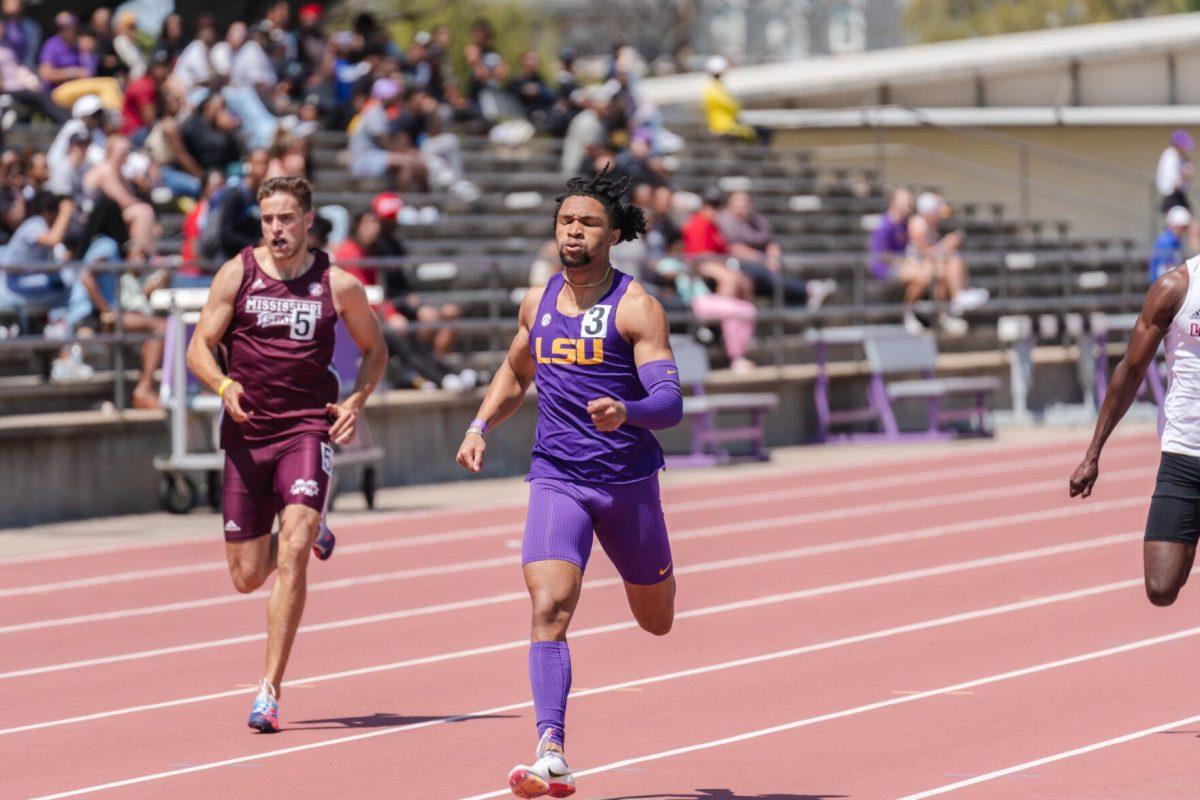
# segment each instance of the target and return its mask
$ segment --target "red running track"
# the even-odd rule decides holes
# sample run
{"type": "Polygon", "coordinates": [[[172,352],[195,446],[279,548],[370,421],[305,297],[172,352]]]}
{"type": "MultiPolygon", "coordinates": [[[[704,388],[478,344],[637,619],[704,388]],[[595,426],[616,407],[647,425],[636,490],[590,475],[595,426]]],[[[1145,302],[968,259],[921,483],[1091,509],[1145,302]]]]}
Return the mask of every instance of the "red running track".
{"type": "MultiPolygon", "coordinates": [[[[1187,670],[1200,654],[1200,629],[1191,593],[1171,609],[1150,608],[1140,586],[1140,535],[1158,454],[1154,438],[1141,434],[1113,438],[1095,497],[1085,503],[1066,499],[1066,480],[1083,440],[974,447],[820,470],[781,469],[752,476],[732,471],[664,490],[680,586],[676,629],[665,639],[648,636],[632,625],[616,575],[597,547],[571,638],[576,683],[569,711],[569,749],[582,797],[615,800],[813,800],[817,798],[1176,798],[1193,796],[1187,766],[1200,725],[1187,670]]],[[[339,526],[340,553],[309,572],[313,590],[284,691],[281,734],[258,736],[243,726],[262,657],[265,600],[231,593],[217,540],[0,560],[0,798],[296,796],[449,800],[507,796],[502,780],[511,764],[528,757],[534,736],[525,670],[527,607],[517,565],[523,508],[517,502],[478,509],[360,517],[339,526]]]]}

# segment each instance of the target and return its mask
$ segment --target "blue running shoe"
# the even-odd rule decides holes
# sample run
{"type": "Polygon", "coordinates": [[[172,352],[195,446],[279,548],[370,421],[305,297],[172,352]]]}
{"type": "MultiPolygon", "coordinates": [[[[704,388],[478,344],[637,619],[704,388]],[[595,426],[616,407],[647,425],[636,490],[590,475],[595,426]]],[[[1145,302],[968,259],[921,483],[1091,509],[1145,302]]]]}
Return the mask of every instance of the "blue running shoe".
{"type": "Polygon", "coordinates": [[[321,526],[321,530],[312,547],[313,554],[320,560],[324,561],[329,559],[333,553],[336,543],[336,537],[322,519],[321,526]]]}
{"type": "Polygon", "coordinates": [[[263,733],[274,733],[279,731],[278,710],[278,703],[273,688],[266,678],[261,678],[258,691],[248,723],[249,727],[263,733]]]}

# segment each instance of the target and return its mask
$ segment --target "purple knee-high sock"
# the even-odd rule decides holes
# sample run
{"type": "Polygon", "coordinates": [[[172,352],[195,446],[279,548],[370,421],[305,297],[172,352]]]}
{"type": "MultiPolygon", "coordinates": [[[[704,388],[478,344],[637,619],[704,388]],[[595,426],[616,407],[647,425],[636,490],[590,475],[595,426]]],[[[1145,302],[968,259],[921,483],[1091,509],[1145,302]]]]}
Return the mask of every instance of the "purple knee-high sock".
{"type": "Polygon", "coordinates": [[[558,641],[536,641],[531,644],[529,655],[529,673],[536,715],[539,738],[547,729],[554,729],[549,739],[560,746],[564,746],[566,705],[572,679],[570,655],[567,643],[558,641]]]}

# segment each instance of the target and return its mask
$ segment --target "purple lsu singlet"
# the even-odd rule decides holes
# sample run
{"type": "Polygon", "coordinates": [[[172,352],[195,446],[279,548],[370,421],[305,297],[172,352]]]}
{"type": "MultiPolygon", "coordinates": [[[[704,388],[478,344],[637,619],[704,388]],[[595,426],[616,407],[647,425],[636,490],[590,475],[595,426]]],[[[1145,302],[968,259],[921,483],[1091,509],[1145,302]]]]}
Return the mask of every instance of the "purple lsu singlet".
{"type": "Polygon", "coordinates": [[[337,315],[330,286],[328,253],[314,249],[311,269],[294,279],[285,282],[267,275],[256,261],[252,247],[242,250],[243,275],[235,303],[234,315],[221,344],[229,376],[242,385],[241,407],[252,415],[241,425],[225,414],[221,429],[221,445],[223,449],[248,447],[308,432],[327,435],[330,424],[325,405],[338,399],[338,381],[330,366],[334,350],[337,315]]]}
{"type": "Polygon", "coordinates": [[[610,289],[587,312],[573,318],[557,311],[557,300],[564,283],[562,273],[554,275],[546,286],[530,330],[530,346],[535,365],[535,381],[538,398],[538,420],[529,479],[552,478],[599,483],[627,483],[642,480],[664,467],[662,448],[650,430],[625,424],[613,432],[599,432],[586,411],[589,401],[607,396],[622,401],[641,399],[647,396],[637,374],[632,345],[617,332],[616,311],[633,278],[616,270],[610,289]]]}

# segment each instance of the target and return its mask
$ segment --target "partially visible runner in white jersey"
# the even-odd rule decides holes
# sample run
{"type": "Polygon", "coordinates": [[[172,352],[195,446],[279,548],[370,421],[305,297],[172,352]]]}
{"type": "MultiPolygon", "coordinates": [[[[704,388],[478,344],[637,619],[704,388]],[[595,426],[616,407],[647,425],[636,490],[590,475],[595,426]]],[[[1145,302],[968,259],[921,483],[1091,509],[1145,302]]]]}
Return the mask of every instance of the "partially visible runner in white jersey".
{"type": "Polygon", "coordinates": [[[1148,515],[1143,553],[1146,589],[1149,600],[1157,606],[1170,606],[1187,580],[1193,564],[1200,531],[1200,256],[1162,274],[1149,289],[1125,354],[1113,372],[1091,442],[1083,460],[1070,477],[1070,496],[1089,497],[1099,474],[1098,464],[1103,446],[1136,397],[1147,370],[1162,343],[1165,347],[1168,387],[1159,418],[1161,441],[1160,465],[1148,515]]]}

